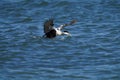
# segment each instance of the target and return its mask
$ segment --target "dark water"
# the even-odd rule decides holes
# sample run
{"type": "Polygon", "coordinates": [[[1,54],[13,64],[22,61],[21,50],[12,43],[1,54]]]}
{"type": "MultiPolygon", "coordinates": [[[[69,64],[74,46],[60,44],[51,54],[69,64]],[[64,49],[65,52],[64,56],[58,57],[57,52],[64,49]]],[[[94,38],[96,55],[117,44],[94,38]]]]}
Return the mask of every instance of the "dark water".
{"type": "Polygon", "coordinates": [[[120,0],[1,0],[0,5],[0,80],[120,80],[120,0]],[[55,17],[55,25],[58,26],[61,24],[67,23],[76,18],[79,21],[71,27],[64,29],[69,31],[72,35],[71,37],[67,37],[63,36],[52,39],[45,39],[41,37],[43,34],[43,22],[50,17],[55,17]]]}

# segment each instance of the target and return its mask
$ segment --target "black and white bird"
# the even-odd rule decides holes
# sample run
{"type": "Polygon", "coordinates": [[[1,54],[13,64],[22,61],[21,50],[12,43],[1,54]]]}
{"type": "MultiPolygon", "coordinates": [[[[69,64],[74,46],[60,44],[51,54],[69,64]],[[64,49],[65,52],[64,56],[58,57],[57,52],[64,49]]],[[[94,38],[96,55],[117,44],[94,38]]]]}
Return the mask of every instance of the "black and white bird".
{"type": "Polygon", "coordinates": [[[45,21],[44,24],[44,36],[43,37],[49,38],[53,38],[59,35],[66,35],[70,36],[70,33],[67,31],[62,31],[62,29],[66,26],[72,25],[72,24],[76,22],[76,20],[71,21],[69,24],[60,25],[58,28],[54,27],[54,20],[53,19],[49,19],[45,21]]]}

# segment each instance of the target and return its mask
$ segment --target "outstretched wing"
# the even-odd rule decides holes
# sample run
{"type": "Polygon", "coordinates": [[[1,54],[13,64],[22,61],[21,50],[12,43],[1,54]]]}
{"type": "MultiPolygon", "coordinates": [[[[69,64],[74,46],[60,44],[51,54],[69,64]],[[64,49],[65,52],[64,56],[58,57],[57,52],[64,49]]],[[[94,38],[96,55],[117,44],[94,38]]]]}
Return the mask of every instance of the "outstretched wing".
{"type": "Polygon", "coordinates": [[[72,20],[70,23],[66,24],[60,25],[61,26],[57,28],[60,30],[64,28],[64,27],[69,26],[77,22],[77,20],[72,20]]]}
{"type": "Polygon", "coordinates": [[[54,24],[53,21],[54,23],[53,19],[50,19],[44,22],[44,33],[46,33],[53,29],[54,24]]]}

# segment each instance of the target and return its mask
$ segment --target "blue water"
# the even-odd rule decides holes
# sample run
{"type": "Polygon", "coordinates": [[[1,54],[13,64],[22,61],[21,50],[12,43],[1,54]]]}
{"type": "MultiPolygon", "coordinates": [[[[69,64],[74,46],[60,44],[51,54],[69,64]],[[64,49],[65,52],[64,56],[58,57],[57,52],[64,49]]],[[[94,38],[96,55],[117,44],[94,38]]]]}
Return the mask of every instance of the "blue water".
{"type": "Polygon", "coordinates": [[[120,80],[120,0],[1,0],[0,3],[0,80],[120,80]],[[74,25],[66,27],[65,30],[67,30],[71,33],[71,37],[61,36],[57,37],[53,39],[46,39],[41,37],[43,34],[43,24],[45,20],[52,17],[55,19],[55,25],[56,27],[60,25],[65,23],[69,23],[71,20],[75,19],[78,21],[74,25]]]}

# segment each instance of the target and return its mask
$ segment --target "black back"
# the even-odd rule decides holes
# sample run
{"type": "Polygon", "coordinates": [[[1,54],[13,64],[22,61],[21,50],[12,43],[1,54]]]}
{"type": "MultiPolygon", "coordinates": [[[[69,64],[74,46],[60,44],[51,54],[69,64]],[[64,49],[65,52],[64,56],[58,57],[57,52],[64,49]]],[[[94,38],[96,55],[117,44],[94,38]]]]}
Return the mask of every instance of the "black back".
{"type": "Polygon", "coordinates": [[[44,35],[48,38],[52,38],[56,37],[56,30],[53,29],[51,30],[44,35]]]}

